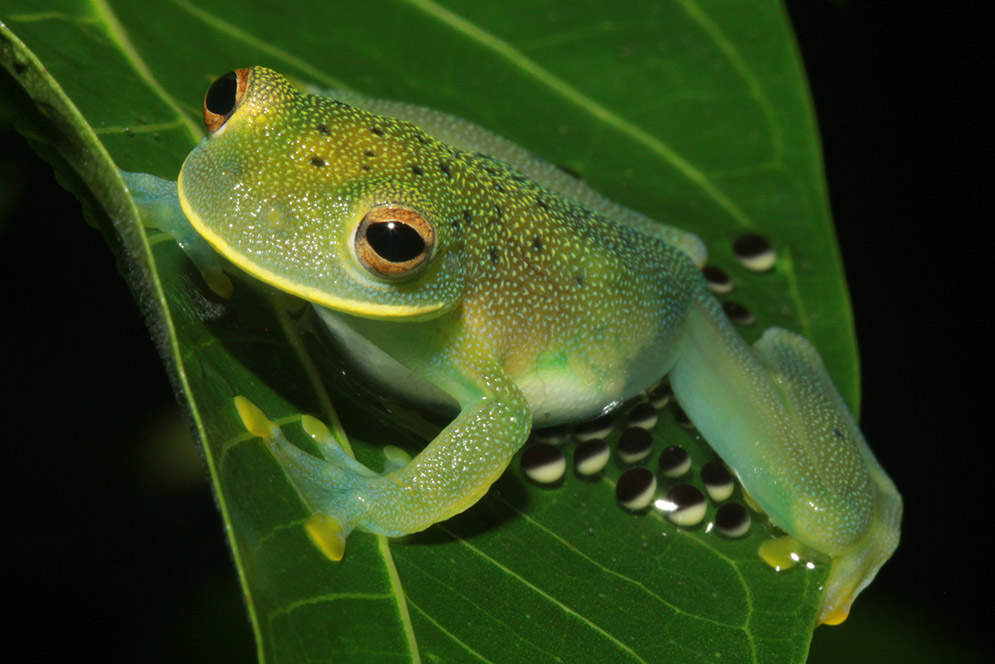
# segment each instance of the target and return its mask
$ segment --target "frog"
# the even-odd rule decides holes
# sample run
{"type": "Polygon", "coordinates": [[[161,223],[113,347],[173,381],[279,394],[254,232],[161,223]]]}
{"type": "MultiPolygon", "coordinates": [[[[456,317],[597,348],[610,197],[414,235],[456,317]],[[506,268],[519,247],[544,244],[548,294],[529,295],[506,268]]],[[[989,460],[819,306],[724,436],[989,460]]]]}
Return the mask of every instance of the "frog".
{"type": "Polygon", "coordinates": [[[232,290],[219,275],[230,268],[312,305],[325,328],[369,375],[400,390],[409,400],[447,408],[455,415],[414,458],[389,445],[382,473],[359,463],[335,436],[311,417],[304,424],[317,441],[318,455],[299,449],[246,398],[235,399],[238,412],[251,432],[263,438],[314,516],[314,539],[331,560],[343,559],[347,537],[356,529],[388,537],[406,536],[453,517],[479,502],[525,444],[533,428],[599,417],[668,376],[674,396],[700,433],[738,478],[749,501],[786,534],[760,546],[760,556],[774,567],[788,567],[803,554],[831,565],[817,614],[819,623],[838,624],[898,545],[903,501],[874,455],[811,342],[786,329],[771,327],[751,345],[735,330],[701,274],[707,253],[699,237],[614,203],[579,179],[499,135],[453,116],[414,105],[370,99],[349,91],[302,91],[274,70],[256,66],[226,73],[209,87],[202,107],[207,134],[185,159],[176,183],[144,174],[123,174],[148,224],[171,232],[227,298],[232,290]]]}

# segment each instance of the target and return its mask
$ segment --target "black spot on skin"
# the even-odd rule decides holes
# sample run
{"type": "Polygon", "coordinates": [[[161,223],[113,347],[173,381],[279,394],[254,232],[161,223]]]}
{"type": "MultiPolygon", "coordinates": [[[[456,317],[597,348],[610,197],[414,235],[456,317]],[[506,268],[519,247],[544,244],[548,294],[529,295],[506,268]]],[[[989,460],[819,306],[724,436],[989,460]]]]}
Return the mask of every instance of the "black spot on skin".
{"type": "Polygon", "coordinates": [[[547,211],[549,210],[549,207],[545,200],[540,196],[536,196],[536,205],[540,208],[547,211]]]}
{"type": "Polygon", "coordinates": [[[504,186],[500,184],[495,184],[494,186],[495,190],[499,192],[500,193],[504,193],[506,190],[504,186]]]}
{"type": "Polygon", "coordinates": [[[528,179],[525,175],[518,173],[516,173],[511,176],[514,181],[519,182],[524,182],[528,179]]]}
{"type": "Polygon", "coordinates": [[[540,252],[544,249],[544,246],[541,237],[537,235],[533,238],[532,243],[532,247],[535,251],[540,252]]]}
{"type": "Polygon", "coordinates": [[[375,126],[370,129],[371,133],[372,133],[378,136],[383,137],[385,134],[384,130],[379,127],[375,126]]]}
{"type": "Polygon", "coordinates": [[[583,275],[575,275],[574,280],[578,286],[583,286],[585,281],[583,275]]]}
{"type": "Polygon", "coordinates": [[[489,255],[490,259],[493,263],[499,263],[499,253],[497,249],[492,247],[489,251],[489,255]]]}
{"type": "Polygon", "coordinates": [[[325,160],[317,156],[313,156],[310,160],[311,165],[318,167],[324,167],[326,164],[325,160]]]}
{"type": "Polygon", "coordinates": [[[495,205],[494,209],[494,213],[496,220],[501,220],[503,216],[503,211],[501,207],[495,205]]]}
{"type": "Polygon", "coordinates": [[[483,170],[492,176],[497,176],[499,172],[495,169],[487,165],[483,165],[483,170]]]}
{"type": "Polygon", "coordinates": [[[424,171],[420,166],[414,165],[412,167],[411,165],[411,170],[414,175],[416,175],[420,176],[424,174],[424,171]]]}
{"type": "Polygon", "coordinates": [[[451,170],[448,164],[444,162],[439,162],[439,167],[440,171],[444,173],[447,177],[451,177],[451,170]]]}
{"type": "Polygon", "coordinates": [[[364,165],[360,168],[362,168],[362,170],[369,172],[371,169],[369,165],[364,165]]]}
{"type": "Polygon", "coordinates": [[[322,124],[318,124],[316,127],[317,131],[323,135],[327,135],[326,136],[330,135],[330,131],[328,127],[326,125],[322,124]]]}
{"type": "Polygon", "coordinates": [[[429,138],[423,134],[417,133],[419,134],[415,134],[415,138],[423,145],[427,145],[431,142],[429,138]]]}
{"type": "Polygon", "coordinates": [[[469,225],[472,223],[472,215],[470,211],[465,209],[463,211],[463,217],[466,223],[469,225]]]}
{"type": "Polygon", "coordinates": [[[366,155],[364,156],[371,158],[376,156],[375,152],[371,150],[366,150],[364,154],[366,155]]]}
{"type": "Polygon", "coordinates": [[[833,435],[839,439],[843,439],[844,437],[843,433],[841,431],[838,427],[833,427],[832,432],[833,435]]]}

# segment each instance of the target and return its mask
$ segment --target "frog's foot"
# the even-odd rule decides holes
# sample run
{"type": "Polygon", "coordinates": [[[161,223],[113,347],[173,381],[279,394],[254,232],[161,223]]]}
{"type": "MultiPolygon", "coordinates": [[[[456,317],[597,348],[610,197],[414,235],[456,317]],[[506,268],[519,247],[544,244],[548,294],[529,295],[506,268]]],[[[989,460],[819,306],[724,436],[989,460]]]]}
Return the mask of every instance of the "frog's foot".
{"type": "Polygon", "coordinates": [[[819,623],[834,625],[840,624],[847,618],[851,605],[860,592],[872,582],[881,566],[889,559],[898,546],[900,535],[899,531],[903,506],[900,496],[896,492],[880,494],[873,524],[864,538],[851,550],[833,559],[830,574],[824,588],[819,611],[819,623]]]}
{"type": "MultiPolygon", "coordinates": [[[[306,531],[312,541],[323,554],[334,561],[341,560],[344,554],[346,538],[368,508],[357,490],[364,480],[381,476],[357,461],[347,453],[324,424],[310,416],[302,416],[302,427],[316,441],[321,457],[306,453],[287,441],[280,428],[247,398],[238,395],[235,399],[236,409],[246,429],[255,436],[261,437],[282,465],[302,498],[314,514],[306,523],[306,531]]],[[[395,452],[388,453],[388,468],[404,466],[403,452],[394,448],[400,455],[395,452]]]]}
{"type": "Polygon", "coordinates": [[[222,269],[218,255],[190,224],[183,213],[179,202],[176,182],[157,177],[149,174],[119,171],[140,213],[144,226],[157,229],[171,236],[199,270],[209,288],[222,299],[229,299],[233,292],[232,282],[222,269]]]}
{"type": "MultiPolygon", "coordinates": [[[[851,606],[859,593],[871,583],[884,562],[888,560],[898,546],[902,504],[898,495],[883,494],[880,499],[874,522],[867,535],[848,551],[831,557],[829,576],[824,585],[817,617],[818,624],[837,625],[846,620],[851,606]]],[[[789,569],[804,559],[813,559],[825,560],[826,556],[806,546],[793,536],[786,535],[763,542],[760,546],[758,553],[767,564],[778,571],[789,569]]]]}
{"type": "Polygon", "coordinates": [[[278,427],[244,397],[236,397],[236,406],[247,430],[263,438],[308,507],[320,517],[309,522],[308,530],[316,544],[332,558],[341,558],[345,537],[355,528],[379,535],[397,537],[420,531],[462,512],[477,502],[505,470],[514,454],[527,439],[531,426],[531,415],[528,400],[510,383],[502,384],[498,375],[489,379],[493,390],[489,396],[467,404],[456,418],[446,427],[412,460],[396,448],[386,448],[386,472],[377,473],[359,463],[343,449],[349,443],[338,439],[316,419],[304,416],[302,426],[315,440],[320,456],[307,453],[288,442],[278,427]]]}

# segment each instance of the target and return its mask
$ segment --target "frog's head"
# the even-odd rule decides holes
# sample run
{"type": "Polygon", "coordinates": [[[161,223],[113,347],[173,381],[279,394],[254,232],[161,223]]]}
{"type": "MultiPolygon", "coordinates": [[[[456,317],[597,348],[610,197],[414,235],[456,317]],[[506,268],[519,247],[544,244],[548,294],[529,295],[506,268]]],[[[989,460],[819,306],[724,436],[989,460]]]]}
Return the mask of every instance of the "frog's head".
{"type": "Polygon", "coordinates": [[[378,318],[430,318],[454,307],[462,293],[460,224],[461,212],[451,182],[455,153],[406,123],[356,109],[333,99],[300,93],[281,75],[262,67],[233,71],[219,78],[206,93],[203,112],[209,135],[188,155],[177,181],[182,209],[193,226],[217,251],[256,278],[316,304],[355,315],[378,318]]]}

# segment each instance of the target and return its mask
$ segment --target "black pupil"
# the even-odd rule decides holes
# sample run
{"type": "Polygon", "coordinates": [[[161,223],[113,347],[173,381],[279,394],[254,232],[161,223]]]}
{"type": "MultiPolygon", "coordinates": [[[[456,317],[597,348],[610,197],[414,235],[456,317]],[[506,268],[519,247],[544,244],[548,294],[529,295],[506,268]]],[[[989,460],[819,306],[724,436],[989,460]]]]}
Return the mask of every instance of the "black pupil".
{"type": "Polygon", "coordinates": [[[395,221],[370,224],[366,230],[366,238],[372,248],[385,260],[395,263],[402,263],[418,257],[425,251],[426,246],[424,240],[411,226],[395,221]]]}
{"type": "Polygon", "coordinates": [[[234,109],[238,85],[236,72],[232,71],[219,78],[212,84],[207,93],[205,99],[205,106],[209,111],[218,115],[225,116],[229,115],[234,109]]]}

